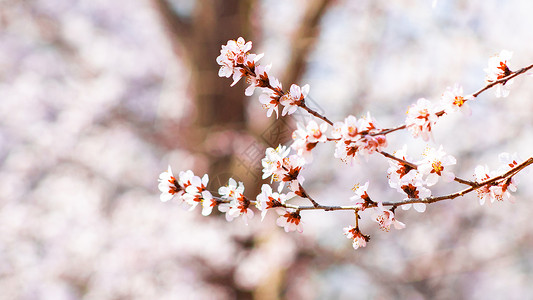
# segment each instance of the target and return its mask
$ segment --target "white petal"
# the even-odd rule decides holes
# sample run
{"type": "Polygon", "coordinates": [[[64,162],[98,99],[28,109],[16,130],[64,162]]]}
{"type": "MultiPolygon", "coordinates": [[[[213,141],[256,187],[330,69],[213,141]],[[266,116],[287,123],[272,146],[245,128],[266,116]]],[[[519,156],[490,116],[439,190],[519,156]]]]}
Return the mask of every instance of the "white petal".
{"type": "Polygon", "coordinates": [[[207,186],[209,179],[209,178],[208,174],[205,174],[202,178],[202,180],[201,181],[204,186],[207,186]]]}
{"type": "Polygon", "coordinates": [[[166,202],[172,199],[174,195],[169,193],[163,193],[160,195],[160,199],[162,202],[166,202]]]}
{"type": "Polygon", "coordinates": [[[401,206],[403,210],[409,210],[410,209],[412,205],[410,204],[406,204],[401,206]]]}
{"type": "Polygon", "coordinates": [[[406,226],[405,224],[399,221],[395,220],[393,224],[396,229],[399,230],[405,228],[406,226]]]}
{"type": "Polygon", "coordinates": [[[252,84],[253,85],[251,85],[245,89],[245,94],[246,96],[250,96],[253,95],[256,86],[252,84]]]}
{"type": "Polygon", "coordinates": [[[425,212],[426,208],[426,205],[423,203],[414,203],[413,206],[416,211],[421,213],[425,212]]]}
{"type": "MultiPolygon", "coordinates": [[[[202,214],[203,216],[207,216],[211,214],[213,208],[214,207],[210,206],[210,202],[208,205],[204,205],[202,209],[202,214]]],[[[206,203],[208,202],[203,202],[206,203]]]]}
{"type": "Polygon", "coordinates": [[[426,181],[427,186],[431,186],[437,183],[438,181],[439,176],[437,174],[433,173],[432,173],[427,176],[426,181]]]}

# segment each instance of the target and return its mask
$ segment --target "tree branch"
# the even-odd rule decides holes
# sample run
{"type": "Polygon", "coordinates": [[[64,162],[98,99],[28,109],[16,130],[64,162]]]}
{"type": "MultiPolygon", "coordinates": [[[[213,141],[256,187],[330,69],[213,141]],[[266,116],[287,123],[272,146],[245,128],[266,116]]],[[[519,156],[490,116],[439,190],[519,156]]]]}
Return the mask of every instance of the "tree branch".
{"type": "Polygon", "coordinates": [[[291,47],[291,54],[282,82],[298,82],[305,70],[306,64],[306,60],[310,51],[312,50],[319,33],[319,24],[329,7],[334,2],[329,0],[317,0],[313,1],[309,1],[305,12],[299,27],[291,38],[292,42],[291,47]]]}

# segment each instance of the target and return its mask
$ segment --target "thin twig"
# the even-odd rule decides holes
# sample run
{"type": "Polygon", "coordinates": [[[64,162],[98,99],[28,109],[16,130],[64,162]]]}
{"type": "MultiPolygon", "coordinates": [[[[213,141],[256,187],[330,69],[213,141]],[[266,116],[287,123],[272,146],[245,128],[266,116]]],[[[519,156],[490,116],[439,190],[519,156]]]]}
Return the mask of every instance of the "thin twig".
{"type": "MultiPolygon", "coordinates": [[[[411,168],[416,169],[419,167],[415,164],[399,158],[384,151],[378,151],[378,153],[379,153],[390,159],[397,161],[401,164],[409,166],[411,168]]],[[[468,185],[472,187],[476,187],[479,185],[478,184],[472,181],[467,180],[459,178],[460,177],[455,177],[454,180],[455,181],[462,184],[468,185]]]]}
{"type": "Polygon", "coordinates": [[[492,82],[486,85],[486,86],[482,88],[478,91],[472,94],[473,97],[476,97],[483,92],[488,89],[498,84],[504,84],[509,80],[533,68],[533,64],[531,65],[523,68],[517,71],[516,71],[509,75],[498,80],[492,82]]]}
{"type": "MultiPolygon", "coordinates": [[[[487,84],[487,85],[471,95],[474,97],[474,98],[478,96],[483,92],[493,87],[498,84],[504,84],[511,79],[519,75],[524,73],[529,70],[533,68],[533,64],[516,71],[509,75],[505,77],[487,84]]],[[[371,134],[372,136],[384,134],[388,134],[399,130],[406,129],[406,124],[404,124],[393,128],[385,129],[384,129],[378,133],[375,133],[371,134]]],[[[444,110],[440,111],[435,114],[440,117],[441,116],[445,114],[444,110]]]]}
{"type": "Polygon", "coordinates": [[[316,117],[324,121],[330,125],[332,126],[333,124],[333,122],[331,121],[326,117],[313,110],[306,105],[305,106],[305,102],[299,107],[301,107],[307,111],[307,112],[316,117]]]}
{"type": "Polygon", "coordinates": [[[313,199],[311,197],[305,190],[301,184],[302,183],[298,182],[300,191],[302,192],[302,194],[301,196],[308,199],[313,205],[316,209],[316,207],[320,207],[321,205],[319,204],[313,199]]]}

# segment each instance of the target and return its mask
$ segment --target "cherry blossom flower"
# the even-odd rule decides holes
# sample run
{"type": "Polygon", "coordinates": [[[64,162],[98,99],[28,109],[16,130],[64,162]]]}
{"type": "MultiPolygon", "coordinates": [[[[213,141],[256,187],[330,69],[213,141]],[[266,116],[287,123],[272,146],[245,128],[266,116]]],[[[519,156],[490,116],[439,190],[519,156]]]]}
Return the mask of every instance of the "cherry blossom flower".
{"type": "Polygon", "coordinates": [[[405,228],[405,224],[395,219],[394,214],[393,212],[389,210],[385,210],[381,202],[378,202],[378,206],[375,209],[375,213],[373,217],[374,221],[375,221],[379,224],[380,228],[384,231],[390,231],[390,229],[391,225],[395,225],[394,226],[397,230],[405,228]]]}
{"type": "Polygon", "coordinates": [[[182,196],[184,201],[191,205],[191,210],[195,208],[196,206],[202,202],[203,198],[203,194],[202,192],[206,191],[209,193],[206,188],[209,180],[208,174],[205,174],[202,178],[195,176],[190,180],[191,184],[185,189],[186,193],[182,196]]]}
{"type": "Polygon", "coordinates": [[[295,154],[288,156],[282,160],[282,167],[278,171],[276,175],[278,181],[282,181],[289,182],[296,181],[302,183],[304,179],[300,172],[305,164],[305,160],[302,156],[295,154]]]}
{"type": "Polygon", "coordinates": [[[280,171],[282,171],[283,164],[283,160],[290,152],[290,148],[285,146],[279,145],[276,149],[268,147],[265,152],[265,156],[262,160],[263,174],[262,178],[265,179],[272,176],[272,181],[280,171]]]}
{"type": "MultiPolygon", "coordinates": [[[[414,168],[410,165],[391,159],[389,162],[389,167],[387,171],[388,174],[389,184],[392,188],[398,189],[406,180],[410,176],[403,178],[410,173],[412,176],[417,176],[418,170],[414,168]],[[416,173],[412,174],[411,173],[416,173]]],[[[407,154],[407,145],[404,145],[401,149],[394,152],[393,155],[398,158],[404,161],[413,161],[407,154]]]]}
{"type": "Polygon", "coordinates": [[[230,77],[235,71],[235,67],[240,64],[241,65],[245,63],[249,51],[252,47],[252,42],[250,41],[246,42],[242,37],[238,37],[237,41],[233,40],[229,40],[226,45],[222,45],[221,53],[216,59],[217,63],[221,66],[219,70],[219,77],[230,77]]]}
{"type": "Polygon", "coordinates": [[[219,211],[224,212],[226,217],[226,221],[231,221],[235,218],[242,216],[245,224],[248,225],[248,219],[253,218],[254,214],[252,210],[250,209],[251,201],[247,199],[244,195],[244,186],[242,182],[237,183],[232,177],[228,181],[228,185],[220,187],[218,191],[222,199],[227,199],[231,201],[228,203],[224,203],[219,205],[219,211]]]}
{"type": "Polygon", "coordinates": [[[387,146],[387,141],[385,135],[375,135],[377,136],[369,135],[365,135],[355,143],[358,145],[358,154],[363,156],[368,159],[369,155],[377,151],[380,151],[387,146]]]}
{"type": "MultiPolygon", "coordinates": [[[[480,165],[475,168],[474,175],[475,179],[478,183],[486,180],[490,179],[489,171],[488,166],[482,166],[480,165]]],[[[490,190],[489,186],[486,185],[481,187],[476,190],[481,206],[485,203],[487,198],[491,199],[490,198],[490,190]]],[[[495,201],[493,200],[493,198],[491,202],[495,201]]]]}
{"type": "Polygon", "coordinates": [[[233,81],[231,85],[230,86],[232,87],[239,82],[241,78],[245,77],[249,78],[254,74],[253,71],[256,67],[256,63],[262,58],[263,54],[255,55],[257,54],[248,54],[246,57],[245,61],[242,65],[240,64],[234,69],[233,78],[232,76],[233,81]]]}
{"type": "Polygon", "coordinates": [[[267,117],[271,116],[273,111],[277,112],[276,113],[276,118],[280,117],[279,116],[279,110],[278,108],[280,104],[280,99],[283,94],[282,90],[282,86],[278,79],[271,76],[269,79],[271,87],[274,89],[263,89],[264,93],[259,96],[259,100],[263,108],[267,110],[267,117]]]}
{"type": "Polygon", "coordinates": [[[510,200],[512,203],[511,194],[510,192],[516,192],[517,188],[517,183],[514,177],[511,177],[501,182],[497,185],[494,185],[489,188],[491,195],[491,202],[493,198],[494,199],[499,201],[510,200]]]}
{"type": "Polygon", "coordinates": [[[343,122],[338,122],[334,123],[333,127],[332,136],[335,138],[345,140],[355,141],[360,138],[359,128],[360,126],[356,117],[352,115],[347,116],[343,122]]]}
{"type": "Polygon", "coordinates": [[[253,218],[254,212],[249,208],[250,204],[249,200],[245,199],[245,201],[239,201],[234,199],[229,203],[224,203],[219,205],[219,211],[225,213],[225,217],[228,222],[230,222],[234,219],[240,217],[238,216],[243,216],[243,222],[248,226],[248,219],[253,218]]]}
{"type": "Polygon", "coordinates": [[[243,198],[233,202],[234,205],[230,205],[229,209],[226,214],[226,219],[229,221],[242,215],[245,225],[248,225],[248,219],[252,219],[254,215],[254,212],[250,209],[250,205],[251,203],[248,199],[244,198],[243,198]]]}
{"type": "Polygon", "coordinates": [[[257,203],[256,201],[256,206],[261,212],[262,220],[264,219],[268,210],[272,209],[284,211],[283,206],[288,199],[288,195],[281,193],[283,187],[281,184],[278,188],[278,192],[272,192],[271,186],[267,184],[263,184],[261,189],[261,193],[256,197],[257,203]]]}
{"type": "Polygon", "coordinates": [[[268,87],[270,83],[268,71],[270,70],[271,66],[271,64],[268,65],[264,67],[260,65],[256,66],[255,71],[255,76],[249,76],[245,79],[250,85],[245,91],[245,95],[248,96],[254,95],[253,94],[256,87],[268,87]]]}
{"type": "MultiPolygon", "coordinates": [[[[512,71],[508,68],[508,63],[512,56],[513,52],[506,50],[501,50],[500,54],[490,57],[488,61],[488,67],[483,70],[487,73],[486,78],[486,82],[491,83],[501,79],[512,74],[512,71]]],[[[497,97],[507,97],[510,91],[506,88],[514,81],[512,79],[496,85],[495,93],[497,97]]]]}
{"type": "Polygon", "coordinates": [[[179,185],[178,181],[174,177],[170,166],[168,166],[168,170],[160,174],[159,179],[159,183],[158,187],[161,192],[160,199],[163,202],[169,201],[175,196],[181,196],[184,192],[183,186],[179,185]]]}
{"type": "Polygon", "coordinates": [[[223,45],[219,55],[216,60],[219,65],[221,66],[218,73],[220,77],[229,77],[233,75],[233,82],[231,86],[235,85],[241,78],[247,75],[247,71],[242,68],[246,66],[248,69],[253,70],[257,62],[264,54],[255,55],[247,52],[252,49],[252,42],[250,41],[246,42],[241,36],[236,40],[229,40],[226,45],[223,45]]]}
{"type": "Polygon", "coordinates": [[[344,161],[352,161],[356,160],[357,156],[363,155],[366,158],[375,151],[380,151],[387,146],[387,141],[385,135],[379,135],[379,131],[376,127],[375,122],[368,112],[367,116],[359,119],[351,115],[346,118],[344,122],[336,122],[333,126],[332,137],[338,139],[336,146],[334,156],[344,161]]]}
{"type": "Polygon", "coordinates": [[[345,141],[341,141],[343,142],[337,142],[334,154],[334,157],[341,159],[343,162],[350,163],[357,161],[357,155],[359,147],[355,142],[345,141]]]}
{"type": "Polygon", "coordinates": [[[362,117],[358,119],[352,115],[345,118],[344,122],[336,122],[333,126],[332,137],[344,140],[356,141],[360,139],[362,135],[373,134],[380,133],[377,129],[376,123],[372,116],[368,112],[367,115],[362,117]]]}
{"type": "Polygon", "coordinates": [[[279,210],[278,212],[280,215],[276,221],[276,224],[281,227],[284,227],[285,232],[296,231],[301,232],[299,233],[303,232],[302,222],[301,221],[301,217],[299,211],[289,208],[284,209],[286,210],[279,210]]]}
{"type": "Polygon", "coordinates": [[[300,190],[299,185],[304,179],[300,172],[305,164],[305,159],[301,156],[295,154],[287,157],[291,149],[280,145],[275,149],[269,147],[266,151],[266,156],[262,159],[263,171],[263,179],[267,178],[271,176],[271,181],[280,181],[289,183],[289,188],[296,192],[300,190]]]}
{"type": "Polygon", "coordinates": [[[202,216],[206,216],[210,215],[214,207],[219,203],[212,195],[209,191],[202,191],[202,199],[203,197],[202,206],[202,216]]]}
{"type": "Polygon", "coordinates": [[[456,159],[452,156],[444,152],[442,145],[437,149],[433,148],[426,148],[424,154],[425,158],[419,163],[418,168],[419,172],[425,175],[427,175],[426,180],[426,185],[431,186],[437,183],[439,178],[442,177],[445,182],[450,182],[455,179],[455,175],[446,168],[445,167],[456,164],[456,159]]]}
{"type": "MultiPolygon", "coordinates": [[[[481,206],[488,200],[492,203],[496,200],[501,201],[506,200],[510,200],[511,196],[510,192],[515,192],[517,188],[516,185],[517,183],[513,177],[511,177],[500,181],[485,185],[477,189],[476,190],[481,206]]],[[[489,167],[480,165],[475,168],[474,174],[475,178],[478,183],[489,180],[498,175],[489,171],[489,167]]]]}
{"type": "Polygon", "coordinates": [[[282,116],[287,115],[285,114],[291,115],[296,111],[298,107],[304,105],[304,100],[307,95],[309,91],[309,85],[307,84],[302,87],[295,84],[292,84],[288,93],[287,93],[281,97],[280,102],[284,107],[282,112],[282,116]]]}
{"type": "Polygon", "coordinates": [[[343,227],[344,234],[348,239],[352,239],[353,240],[353,244],[352,244],[354,249],[357,249],[361,247],[365,247],[367,242],[369,239],[369,237],[362,234],[359,230],[359,229],[353,226],[349,226],[344,228],[343,227]]]}
{"type": "Polygon", "coordinates": [[[292,137],[294,141],[291,147],[296,150],[298,155],[303,156],[307,162],[312,162],[312,157],[311,152],[314,147],[320,142],[326,142],[327,138],[325,134],[328,124],[324,122],[319,126],[313,119],[304,128],[299,122],[297,125],[297,129],[292,133],[292,137]]]}
{"type": "Polygon", "coordinates": [[[291,155],[291,156],[283,158],[280,164],[278,169],[275,170],[272,176],[272,180],[275,181],[280,182],[279,189],[280,190],[287,185],[287,186],[291,191],[286,196],[290,198],[296,195],[303,197],[308,197],[300,184],[304,182],[305,178],[301,175],[301,171],[305,163],[305,159],[298,155],[291,155]]]}
{"type": "MultiPolygon", "coordinates": [[[[405,176],[401,184],[396,189],[407,197],[404,199],[423,199],[431,196],[431,191],[424,186],[421,173],[417,172],[411,172],[405,176]]],[[[402,210],[408,210],[412,206],[413,206],[416,211],[423,213],[426,209],[426,203],[414,203],[412,204],[408,204],[402,205],[402,210]]]]}
{"type": "Polygon", "coordinates": [[[173,174],[170,166],[168,166],[168,170],[160,174],[159,179],[159,183],[158,187],[161,192],[160,198],[163,203],[172,199],[177,196],[181,201],[186,189],[191,184],[190,180],[194,177],[193,171],[189,170],[185,172],[180,172],[177,181],[173,174]]]}
{"type": "Polygon", "coordinates": [[[326,142],[327,140],[327,136],[326,138],[325,133],[327,129],[328,124],[324,122],[322,122],[319,126],[315,121],[311,120],[307,125],[305,129],[306,129],[307,135],[307,142],[310,143],[326,142]]]}
{"type": "Polygon", "coordinates": [[[233,178],[229,178],[227,186],[223,186],[219,188],[218,192],[222,199],[235,199],[243,195],[244,191],[244,186],[242,182],[237,183],[233,178]]]}
{"type": "Polygon", "coordinates": [[[498,156],[500,163],[504,164],[505,168],[505,169],[512,168],[516,167],[518,164],[517,160],[518,161],[520,160],[517,154],[517,153],[510,154],[506,152],[503,152],[498,156]]]}
{"type": "Polygon", "coordinates": [[[474,98],[471,96],[463,96],[463,89],[460,85],[456,84],[452,88],[448,87],[441,97],[442,102],[446,113],[450,113],[454,112],[461,111],[464,115],[469,116],[471,115],[471,110],[467,102],[474,98]]]}
{"type": "Polygon", "coordinates": [[[424,141],[428,141],[431,137],[431,132],[438,118],[437,114],[438,110],[429,100],[423,98],[419,98],[417,103],[412,105],[408,110],[407,114],[406,123],[407,128],[412,134],[416,138],[420,135],[424,141]]]}
{"type": "Polygon", "coordinates": [[[358,210],[363,211],[367,208],[369,204],[373,203],[373,202],[370,198],[367,192],[369,184],[368,180],[364,185],[358,185],[360,184],[355,185],[353,189],[352,189],[355,193],[355,195],[351,197],[350,198],[351,201],[355,201],[356,202],[355,206],[356,206],[358,210]]]}

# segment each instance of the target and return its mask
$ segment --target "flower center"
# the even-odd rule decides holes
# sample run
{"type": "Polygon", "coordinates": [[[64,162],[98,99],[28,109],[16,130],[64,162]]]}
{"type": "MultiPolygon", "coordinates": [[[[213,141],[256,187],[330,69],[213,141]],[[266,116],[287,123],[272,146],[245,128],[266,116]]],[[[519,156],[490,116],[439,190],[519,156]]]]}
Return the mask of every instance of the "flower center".
{"type": "Polygon", "coordinates": [[[442,165],[441,161],[436,161],[432,163],[432,169],[431,173],[435,173],[440,176],[441,176],[441,172],[443,171],[444,167],[442,165]]]}
{"type": "Polygon", "coordinates": [[[465,103],[465,99],[464,98],[460,96],[456,96],[454,100],[453,104],[459,107],[462,107],[464,104],[465,103]]]}

